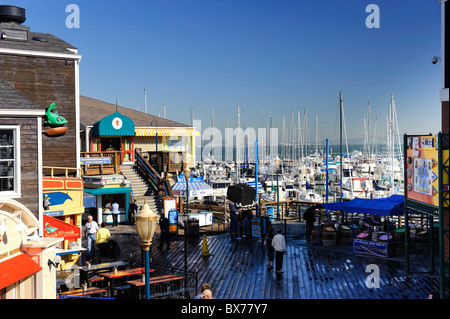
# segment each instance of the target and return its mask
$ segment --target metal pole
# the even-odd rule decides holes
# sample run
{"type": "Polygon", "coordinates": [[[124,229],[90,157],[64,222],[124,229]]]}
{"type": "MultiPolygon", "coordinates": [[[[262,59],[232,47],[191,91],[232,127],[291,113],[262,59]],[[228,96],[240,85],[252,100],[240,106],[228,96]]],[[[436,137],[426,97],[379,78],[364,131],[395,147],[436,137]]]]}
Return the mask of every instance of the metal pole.
{"type": "Polygon", "coordinates": [[[328,170],[329,170],[328,162],[329,150],[329,141],[330,140],[326,139],[326,203],[328,203],[328,190],[329,174],[328,170]]]}
{"type": "MultiPolygon", "coordinates": [[[[438,167],[439,193],[439,257],[440,279],[440,295],[443,300],[446,296],[445,295],[445,264],[444,241],[445,232],[444,227],[444,214],[443,203],[444,205],[443,197],[444,199],[443,180],[444,176],[443,171],[444,167],[443,158],[443,148],[442,133],[438,133],[438,167]]],[[[445,166],[449,165],[447,163],[445,166]]]]}
{"type": "Polygon", "coordinates": [[[184,267],[185,277],[184,279],[185,283],[185,287],[183,288],[187,288],[187,240],[187,236],[186,232],[189,218],[189,183],[188,178],[185,177],[186,181],[186,223],[184,237],[184,267]]]}
{"type": "Polygon", "coordinates": [[[279,212],[280,207],[279,206],[279,169],[277,169],[277,217],[276,217],[278,221],[280,217],[279,212]]]}
{"type": "Polygon", "coordinates": [[[259,201],[258,190],[258,142],[256,139],[255,144],[255,151],[256,155],[255,162],[255,180],[256,198],[256,216],[260,217],[259,216],[258,201],[259,201]]]}
{"type": "MultiPolygon", "coordinates": [[[[410,233],[409,226],[409,222],[407,205],[406,202],[404,206],[405,226],[405,271],[406,275],[410,275],[409,253],[409,237],[410,233]]],[[[407,181],[407,174],[406,165],[407,157],[408,156],[404,156],[404,181],[407,181]]],[[[406,134],[404,136],[403,146],[404,148],[404,154],[406,155],[406,151],[408,138],[406,134]]],[[[404,194],[406,200],[407,185],[405,185],[404,190],[405,196],[404,194]]]]}
{"type": "Polygon", "coordinates": [[[150,278],[149,256],[149,246],[148,249],[146,247],[145,252],[145,276],[146,294],[146,299],[150,299],[150,278]]]}

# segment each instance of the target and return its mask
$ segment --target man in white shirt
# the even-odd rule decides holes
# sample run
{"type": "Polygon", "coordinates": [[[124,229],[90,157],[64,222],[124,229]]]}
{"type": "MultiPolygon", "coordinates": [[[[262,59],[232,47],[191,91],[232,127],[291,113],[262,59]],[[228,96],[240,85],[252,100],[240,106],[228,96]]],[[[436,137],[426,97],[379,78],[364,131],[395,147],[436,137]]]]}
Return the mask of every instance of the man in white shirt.
{"type": "Polygon", "coordinates": [[[85,236],[87,239],[87,260],[91,260],[94,258],[95,254],[95,250],[96,234],[98,229],[99,229],[98,225],[96,221],[94,221],[92,216],[88,216],[88,220],[86,224],[85,225],[85,236]]]}
{"type": "Polygon", "coordinates": [[[119,206],[120,205],[116,202],[115,201],[112,205],[111,211],[113,219],[113,227],[117,226],[118,224],[119,206]]]}
{"type": "Polygon", "coordinates": [[[285,237],[280,233],[282,233],[281,228],[280,228],[277,235],[275,235],[272,241],[272,245],[275,251],[275,255],[276,269],[277,273],[281,273],[282,271],[283,255],[285,254],[286,250],[286,246],[285,237]]]}

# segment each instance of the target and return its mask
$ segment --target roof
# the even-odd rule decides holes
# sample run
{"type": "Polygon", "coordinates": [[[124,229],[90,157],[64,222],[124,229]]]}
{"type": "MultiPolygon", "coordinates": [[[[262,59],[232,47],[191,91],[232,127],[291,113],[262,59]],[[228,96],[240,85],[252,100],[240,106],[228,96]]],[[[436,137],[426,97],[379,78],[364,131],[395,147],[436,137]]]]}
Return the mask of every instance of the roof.
{"type": "Polygon", "coordinates": [[[71,54],[76,55],[73,50],[77,50],[77,48],[73,46],[52,34],[46,33],[30,32],[30,39],[29,43],[22,42],[6,41],[0,41],[0,48],[41,52],[57,53],[66,54],[71,54]],[[34,39],[32,39],[38,37],[43,37],[47,39],[47,42],[38,41],[34,39]]]}
{"type": "Polygon", "coordinates": [[[0,78],[0,109],[21,110],[43,110],[39,106],[30,100],[26,97],[20,92],[7,83],[7,82],[0,78]]]}
{"type": "Polygon", "coordinates": [[[131,119],[134,123],[136,127],[149,127],[152,121],[156,120],[158,127],[182,127],[187,128],[191,126],[142,112],[131,109],[127,107],[117,106],[117,110],[115,104],[105,102],[92,98],[84,96],[80,96],[80,121],[85,126],[92,126],[106,116],[109,116],[117,111],[121,114],[131,119]]]}

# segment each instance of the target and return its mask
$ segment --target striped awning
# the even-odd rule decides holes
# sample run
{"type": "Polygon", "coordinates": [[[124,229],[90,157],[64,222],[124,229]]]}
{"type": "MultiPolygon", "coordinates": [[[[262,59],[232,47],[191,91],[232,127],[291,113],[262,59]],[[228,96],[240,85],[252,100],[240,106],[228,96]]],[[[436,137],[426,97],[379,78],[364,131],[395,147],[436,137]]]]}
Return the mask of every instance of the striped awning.
{"type": "Polygon", "coordinates": [[[157,133],[159,137],[160,136],[176,136],[174,137],[181,136],[200,136],[200,133],[196,131],[191,128],[186,129],[180,128],[157,128],[152,127],[150,128],[135,128],[135,136],[140,137],[156,136],[157,133]]]}
{"type": "MultiPolygon", "coordinates": [[[[189,184],[189,193],[190,197],[197,197],[210,196],[213,194],[213,190],[211,186],[210,186],[204,182],[192,182],[190,183],[189,184]]],[[[183,197],[186,196],[186,183],[182,182],[177,182],[172,186],[172,190],[175,196],[183,197]]]]}

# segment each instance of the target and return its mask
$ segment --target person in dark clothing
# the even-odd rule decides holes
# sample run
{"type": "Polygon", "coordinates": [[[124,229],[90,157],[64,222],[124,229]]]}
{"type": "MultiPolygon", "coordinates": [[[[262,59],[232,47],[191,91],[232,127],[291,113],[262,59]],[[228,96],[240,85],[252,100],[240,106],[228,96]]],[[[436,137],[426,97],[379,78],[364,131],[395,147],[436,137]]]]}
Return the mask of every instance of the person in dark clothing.
{"type": "Polygon", "coordinates": [[[272,269],[273,267],[272,262],[273,264],[274,258],[274,249],[272,245],[272,241],[274,236],[274,231],[272,227],[269,227],[266,236],[265,240],[265,244],[267,248],[267,252],[268,258],[267,267],[268,269],[272,269]]]}
{"type": "Polygon", "coordinates": [[[231,241],[232,241],[237,237],[238,231],[238,218],[236,208],[234,204],[230,202],[229,206],[230,216],[230,229],[231,241]]]}
{"type": "Polygon", "coordinates": [[[171,248],[170,247],[169,234],[169,221],[167,217],[165,217],[164,213],[163,213],[160,218],[159,223],[161,232],[160,243],[158,248],[161,249],[163,248],[164,241],[167,245],[167,249],[171,248]]]}
{"type": "Polygon", "coordinates": [[[306,238],[307,242],[310,242],[311,241],[312,231],[314,227],[314,222],[316,221],[315,217],[316,211],[319,208],[315,205],[313,205],[308,207],[303,216],[304,221],[305,219],[306,225],[306,238]]]}

